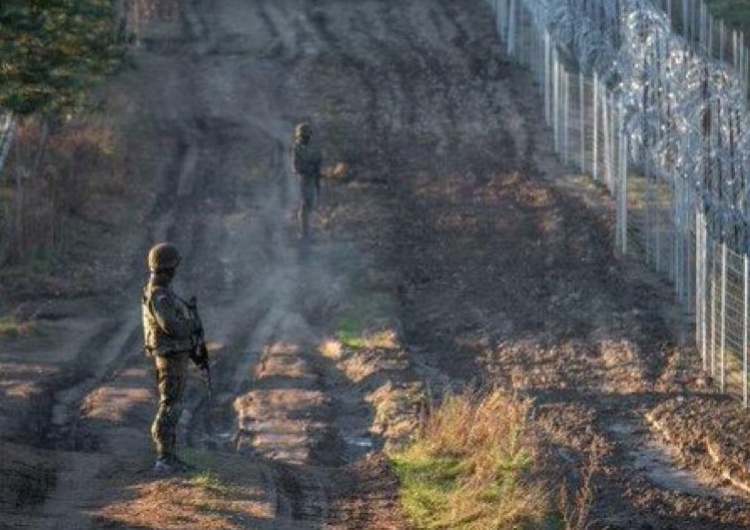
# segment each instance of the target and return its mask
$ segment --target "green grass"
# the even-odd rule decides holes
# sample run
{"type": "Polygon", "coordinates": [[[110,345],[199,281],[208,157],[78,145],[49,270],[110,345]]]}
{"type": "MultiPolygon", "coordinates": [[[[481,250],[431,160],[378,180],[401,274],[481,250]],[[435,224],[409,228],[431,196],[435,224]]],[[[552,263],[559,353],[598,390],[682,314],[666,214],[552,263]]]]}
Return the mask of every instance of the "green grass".
{"type": "Polygon", "coordinates": [[[365,343],[362,328],[358,326],[356,321],[352,317],[348,317],[340,323],[340,327],[336,334],[337,339],[346,346],[355,349],[360,349],[365,347],[365,343]]]}
{"type": "Polygon", "coordinates": [[[371,347],[390,347],[393,340],[388,324],[388,317],[391,300],[386,295],[377,293],[364,298],[357,299],[350,308],[337,320],[335,336],[343,345],[353,349],[359,349],[371,347]]]}
{"type": "Polygon", "coordinates": [[[215,457],[210,453],[193,449],[187,449],[183,451],[182,456],[185,462],[195,467],[195,470],[191,473],[188,481],[192,485],[200,488],[207,492],[220,497],[226,497],[232,494],[236,488],[233,484],[225,480],[217,473],[216,468],[217,467],[215,457]]]}
{"type": "Polygon", "coordinates": [[[35,333],[36,329],[36,325],[33,321],[25,322],[19,322],[16,318],[11,315],[6,315],[0,318],[0,338],[10,339],[29,336],[35,333]]]}
{"type": "Polygon", "coordinates": [[[443,457],[427,455],[419,445],[415,444],[402,453],[393,456],[392,463],[401,481],[403,507],[418,528],[440,528],[445,514],[449,511],[451,498],[455,493],[462,473],[466,472],[463,460],[457,457],[443,457]]]}
{"type": "Polygon", "coordinates": [[[193,475],[190,479],[190,483],[195,486],[218,495],[230,495],[234,489],[232,485],[225,482],[217,475],[211,471],[203,471],[193,475]]]}

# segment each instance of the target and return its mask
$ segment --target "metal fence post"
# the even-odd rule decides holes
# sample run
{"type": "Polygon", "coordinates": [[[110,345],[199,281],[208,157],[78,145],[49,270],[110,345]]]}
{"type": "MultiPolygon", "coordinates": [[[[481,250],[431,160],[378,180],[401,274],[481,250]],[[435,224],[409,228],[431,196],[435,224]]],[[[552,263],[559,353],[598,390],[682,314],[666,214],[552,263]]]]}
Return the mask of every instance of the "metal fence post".
{"type": "Polygon", "coordinates": [[[554,137],[554,148],[556,153],[560,154],[560,143],[559,120],[559,63],[557,59],[557,49],[553,47],[552,54],[553,85],[552,90],[552,114],[554,137]]]}
{"type": "Polygon", "coordinates": [[[725,355],[726,333],[726,289],[727,267],[727,247],[725,243],[722,243],[721,247],[722,251],[722,266],[721,289],[721,324],[720,347],[720,359],[721,363],[720,374],[720,387],[722,394],[725,390],[726,380],[726,360],[725,355]]]}
{"type": "Polygon", "coordinates": [[[662,241],[661,218],[661,209],[658,197],[658,189],[655,181],[649,180],[649,184],[652,199],[650,204],[653,211],[653,219],[652,228],[654,235],[654,245],[655,267],[657,271],[661,272],[662,268],[662,241]]]}
{"type": "Polygon", "coordinates": [[[618,227],[620,250],[624,256],[627,252],[627,196],[628,174],[628,137],[624,129],[625,119],[625,111],[623,103],[619,101],[619,147],[618,160],[619,164],[618,171],[620,178],[620,184],[618,206],[619,214],[618,227]]]}
{"type": "Polygon", "coordinates": [[[696,312],[699,319],[697,323],[700,335],[700,345],[703,364],[703,370],[707,371],[706,326],[706,295],[705,291],[706,285],[706,264],[704,260],[705,253],[702,230],[702,215],[700,211],[696,214],[697,219],[696,234],[696,304],[697,308],[696,312]]]}
{"type": "Polygon", "coordinates": [[[696,324],[702,359],[702,367],[704,372],[708,371],[707,324],[707,296],[706,292],[707,282],[706,241],[704,214],[699,210],[696,213],[696,308],[696,324]]]}
{"type": "Polygon", "coordinates": [[[545,118],[547,125],[551,125],[552,103],[552,97],[549,84],[551,76],[550,73],[551,53],[550,36],[546,29],[544,32],[544,62],[545,66],[544,79],[545,116],[545,118]]]}
{"type": "Polygon", "coordinates": [[[688,4],[688,0],[681,0],[682,8],[681,6],[682,21],[682,25],[684,36],[689,41],[689,30],[690,32],[689,23],[689,14],[688,10],[689,8],[688,4]]]}
{"type": "Polygon", "coordinates": [[[563,90],[562,99],[563,99],[562,106],[563,113],[562,116],[562,137],[563,159],[566,166],[569,164],[570,158],[569,131],[570,100],[569,95],[569,74],[563,65],[561,69],[562,85],[563,90]]]}
{"type": "Polygon", "coordinates": [[[593,110],[592,114],[593,118],[593,131],[592,154],[592,170],[594,181],[599,181],[598,166],[598,123],[599,119],[598,106],[599,93],[598,80],[598,76],[596,72],[594,72],[593,81],[593,110]]]}
{"type": "Polygon", "coordinates": [[[744,272],[743,277],[743,404],[746,409],[748,406],[748,322],[748,290],[749,274],[750,270],[748,257],[746,253],[743,257],[744,272]]]}
{"type": "Polygon", "coordinates": [[[716,290],[717,292],[716,283],[716,259],[711,259],[711,269],[710,273],[711,277],[711,305],[710,324],[711,328],[710,339],[711,365],[711,373],[712,377],[716,377],[716,325],[717,301],[716,290]]]}
{"type": "Polygon", "coordinates": [[[580,171],[585,172],[586,165],[585,162],[585,134],[586,130],[585,123],[585,78],[582,70],[579,73],[579,87],[580,127],[580,163],[579,165],[580,171]]]}
{"type": "Polygon", "coordinates": [[[693,275],[697,275],[697,265],[695,253],[691,253],[691,243],[690,236],[692,235],[691,228],[696,231],[695,219],[693,215],[696,203],[695,196],[692,190],[689,190],[687,202],[692,207],[686,213],[686,221],[688,225],[686,229],[686,240],[685,244],[686,256],[686,286],[688,297],[686,307],[691,308],[695,304],[697,293],[695,283],[691,281],[693,275]]]}
{"type": "Polygon", "coordinates": [[[674,195],[673,199],[675,202],[676,218],[673,251],[674,253],[673,266],[674,281],[677,288],[677,298],[681,303],[684,299],[685,293],[684,283],[683,264],[684,257],[683,256],[683,217],[684,187],[681,182],[674,180],[674,195]]]}
{"type": "Polygon", "coordinates": [[[516,0],[510,0],[510,5],[508,17],[509,23],[508,27],[507,40],[507,52],[510,57],[515,56],[516,23],[515,25],[516,13],[516,0]]]}
{"type": "Polygon", "coordinates": [[[603,155],[604,171],[604,178],[609,189],[611,189],[610,184],[612,176],[611,173],[611,166],[612,158],[610,136],[611,132],[610,121],[610,107],[608,94],[605,90],[602,108],[602,121],[603,137],[604,151],[603,155]]]}
{"type": "Polygon", "coordinates": [[[619,141],[618,131],[620,126],[618,121],[619,115],[614,94],[610,94],[611,99],[610,122],[611,131],[610,134],[610,140],[611,144],[610,151],[611,161],[609,189],[612,194],[616,196],[615,180],[617,177],[617,173],[619,166],[618,159],[619,153],[618,149],[619,141]]]}
{"type": "Polygon", "coordinates": [[[503,23],[504,19],[500,3],[505,2],[505,0],[494,0],[495,25],[497,32],[502,39],[504,37],[503,33],[503,29],[501,25],[503,23]]]}

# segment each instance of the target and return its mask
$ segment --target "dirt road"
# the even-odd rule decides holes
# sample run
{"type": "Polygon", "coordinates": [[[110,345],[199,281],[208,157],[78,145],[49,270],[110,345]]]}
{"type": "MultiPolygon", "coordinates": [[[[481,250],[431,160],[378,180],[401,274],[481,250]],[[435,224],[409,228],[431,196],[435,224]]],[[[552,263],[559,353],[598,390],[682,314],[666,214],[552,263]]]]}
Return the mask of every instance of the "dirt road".
{"type": "Polygon", "coordinates": [[[31,462],[38,499],[13,506],[0,526],[46,528],[403,528],[392,475],[376,451],[410,432],[424,383],[435,391],[477,380],[502,385],[534,398],[553,463],[573,474],[594,442],[600,440],[604,458],[595,476],[594,528],[748,528],[750,504],[740,489],[725,487],[719,477],[728,460],[703,458],[716,437],[709,431],[691,447],[696,422],[680,422],[681,402],[747,433],[743,412],[700,386],[690,364],[673,344],[671,314],[666,287],[629,260],[612,256],[611,207],[600,189],[564,171],[551,153],[551,142],[529,76],[505,60],[485,4],[461,1],[211,0],[189,3],[179,17],[155,21],[135,58],[137,67],[114,82],[135,125],[134,166],[153,171],[153,184],[131,208],[141,221],[122,228],[121,245],[102,269],[89,296],[37,301],[38,307],[52,307],[44,339],[21,339],[2,348],[1,418],[9,442],[0,456],[31,462]],[[198,377],[193,377],[180,437],[191,459],[233,485],[233,502],[192,511],[179,501],[201,484],[152,477],[149,432],[155,397],[150,366],[140,351],[139,290],[146,277],[142,260],[149,245],[168,237],[185,253],[176,290],[198,296],[213,356],[215,397],[209,401],[198,377]],[[312,245],[299,243],[293,221],[297,192],[287,161],[293,123],[312,121],[328,172],[312,245]],[[367,340],[355,343],[347,331],[366,332],[367,340]]]}

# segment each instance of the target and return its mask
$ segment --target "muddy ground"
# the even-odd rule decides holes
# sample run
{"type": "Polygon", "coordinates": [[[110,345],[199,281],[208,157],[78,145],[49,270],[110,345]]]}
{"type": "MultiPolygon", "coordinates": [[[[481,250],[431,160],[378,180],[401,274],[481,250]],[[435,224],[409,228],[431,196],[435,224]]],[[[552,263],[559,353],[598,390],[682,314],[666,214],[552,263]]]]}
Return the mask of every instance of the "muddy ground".
{"type": "Polygon", "coordinates": [[[551,475],[575,480],[593,445],[600,447],[601,461],[594,475],[593,528],[729,529],[750,527],[750,503],[746,494],[748,417],[738,404],[713,392],[694,364],[695,354],[674,342],[680,316],[667,285],[629,258],[613,255],[612,206],[604,192],[586,178],[569,173],[553,156],[538,97],[527,73],[504,58],[488,8],[480,1],[301,0],[191,1],[180,16],[155,20],[133,58],[134,67],[113,80],[107,90],[128,123],[128,160],[135,185],[125,207],[113,204],[107,228],[90,227],[80,249],[82,259],[53,281],[3,285],[7,305],[36,320],[38,332],[0,344],[1,528],[404,528],[393,475],[379,451],[404,439],[415,425],[423,395],[476,382],[496,384],[533,399],[551,475]],[[186,457],[230,488],[193,478],[162,479],[149,472],[153,457],[147,431],[156,405],[152,370],[140,350],[139,294],[146,277],[144,256],[152,242],[171,239],[185,254],[175,289],[198,296],[213,358],[213,398],[193,372],[180,437],[186,457]],[[312,244],[301,244],[295,231],[296,186],[289,172],[288,153],[293,123],[310,119],[325,156],[326,176],[312,244]],[[207,494],[197,506],[186,497],[207,494]]]}

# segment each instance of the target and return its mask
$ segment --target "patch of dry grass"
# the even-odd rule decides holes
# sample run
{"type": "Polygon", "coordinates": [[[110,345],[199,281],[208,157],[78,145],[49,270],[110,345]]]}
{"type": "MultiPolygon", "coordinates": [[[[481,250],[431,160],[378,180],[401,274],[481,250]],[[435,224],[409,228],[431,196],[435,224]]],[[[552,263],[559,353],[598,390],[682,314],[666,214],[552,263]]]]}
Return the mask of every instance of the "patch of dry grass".
{"type": "Polygon", "coordinates": [[[475,390],[459,395],[447,395],[439,407],[429,413],[417,439],[404,449],[389,456],[401,480],[403,507],[416,527],[423,529],[478,529],[485,530],[511,528],[547,527],[554,510],[551,500],[554,496],[545,486],[534,482],[531,478],[536,443],[528,420],[531,404],[527,401],[516,399],[499,390],[475,390]]]}
{"type": "Polygon", "coordinates": [[[356,330],[352,328],[342,328],[336,335],[343,345],[353,349],[395,349],[398,345],[395,331],[389,328],[369,330],[356,330]]]}
{"type": "Polygon", "coordinates": [[[199,528],[210,530],[242,528],[241,526],[227,519],[225,512],[233,500],[222,493],[217,494],[201,486],[182,479],[171,479],[158,481],[134,487],[132,491],[135,497],[133,501],[112,505],[102,512],[101,518],[138,528],[170,529],[185,528],[199,528]]]}
{"type": "Polygon", "coordinates": [[[409,381],[395,382],[387,380],[365,396],[365,401],[373,407],[374,411],[373,423],[370,431],[385,440],[384,450],[388,453],[400,450],[408,444],[418,426],[420,412],[423,408],[424,400],[424,387],[422,383],[417,381],[409,381]]]}

